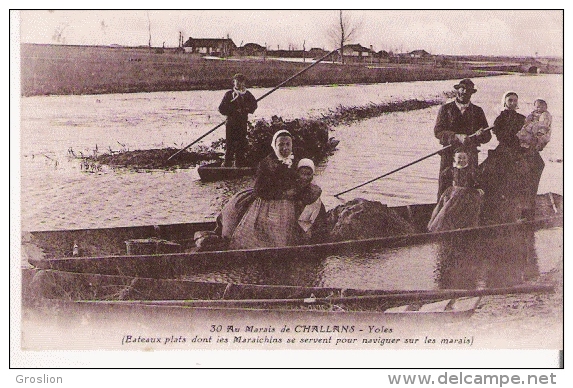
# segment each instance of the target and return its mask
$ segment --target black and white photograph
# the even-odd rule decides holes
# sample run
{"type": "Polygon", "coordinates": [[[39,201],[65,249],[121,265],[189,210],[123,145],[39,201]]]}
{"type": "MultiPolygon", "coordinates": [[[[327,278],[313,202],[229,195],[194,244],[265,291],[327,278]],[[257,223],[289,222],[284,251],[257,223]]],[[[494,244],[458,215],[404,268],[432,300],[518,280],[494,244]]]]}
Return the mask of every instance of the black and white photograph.
{"type": "Polygon", "coordinates": [[[10,136],[11,171],[10,304],[12,366],[27,368],[141,367],[198,368],[252,367],[331,368],[562,368],[564,343],[564,31],[564,10],[434,10],[430,9],[206,10],[10,10],[11,101],[10,136]]]}

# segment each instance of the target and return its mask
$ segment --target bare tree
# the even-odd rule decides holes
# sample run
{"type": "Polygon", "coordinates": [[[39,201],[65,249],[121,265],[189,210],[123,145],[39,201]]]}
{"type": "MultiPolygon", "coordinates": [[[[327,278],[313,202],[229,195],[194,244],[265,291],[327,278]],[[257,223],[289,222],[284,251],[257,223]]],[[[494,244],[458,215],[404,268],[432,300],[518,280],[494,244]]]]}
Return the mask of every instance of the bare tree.
{"type": "Polygon", "coordinates": [[[64,23],[66,24],[61,24],[55,28],[52,38],[56,42],[65,44],[66,40],[66,38],[64,35],[64,31],[69,27],[69,23],[64,23]]]}
{"type": "Polygon", "coordinates": [[[341,63],[344,64],[344,60],[343,49],[344,45],[350,42],[350,40],[354,38],[358,35],[361,28],[361,22],[353,20],[350,14],[344,13],[340,9],[338,20],[333,24],[328,33],[334,44],[340,48],[340,53],[341,63]]]}
{"type": "Polygon", "coordinates": [[[101,29],[104,35],[105,35],[107,30],[109,26],[105,23],[105,20],[102,20],[100,23],[101,29]]]}
{"type": "Polygon", "coordinates": [[[149,12],[147,12],[148,24],[149,40],[148,45],[150,49],[151,47],[151,26],[149,12]]]}

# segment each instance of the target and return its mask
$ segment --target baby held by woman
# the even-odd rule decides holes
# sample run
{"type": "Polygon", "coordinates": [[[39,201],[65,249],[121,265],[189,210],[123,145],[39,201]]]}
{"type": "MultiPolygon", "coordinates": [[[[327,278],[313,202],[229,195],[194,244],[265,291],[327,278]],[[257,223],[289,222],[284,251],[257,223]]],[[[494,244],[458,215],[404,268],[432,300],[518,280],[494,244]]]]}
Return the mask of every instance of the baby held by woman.
{"type": "Polygon", "coordinates": [[[528,115],[522,128],[516,135],[520,141],[520,146],[523,148],[541,151],[547,144],[550,140],[551,134],[551,128],[552,118],[547,109],[547,102],[541,99],[537,99],[534,103],[534,110],[528,115]]]}

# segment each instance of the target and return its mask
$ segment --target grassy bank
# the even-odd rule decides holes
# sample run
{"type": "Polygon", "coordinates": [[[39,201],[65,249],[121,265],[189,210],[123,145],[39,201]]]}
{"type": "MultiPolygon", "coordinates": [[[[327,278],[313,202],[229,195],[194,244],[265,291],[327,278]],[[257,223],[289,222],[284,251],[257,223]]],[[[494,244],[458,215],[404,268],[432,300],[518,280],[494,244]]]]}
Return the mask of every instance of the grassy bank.
{"type": "MultiPolygon", "coordinates": [[[[226,89],[230,87],[230,80],[234,73],[242,72],[248,77],[250,87],[274,87],[306,67],[310,63],[296,63],[271,60],[207,60],[197,56],[169,51],[161,52],[144,48],[42,45],[21,44],[21,92],[22,96],[49,95],[93,94],[226,89]]],[[[369,68],[363,65],[344,65],[321,63],[289,82],[287,86],[398,82],[455,79],[493,75],[498,73],[447,68],[437,68],[431,65],[411,65],[389,64],[387,68],[369,68]]]]}

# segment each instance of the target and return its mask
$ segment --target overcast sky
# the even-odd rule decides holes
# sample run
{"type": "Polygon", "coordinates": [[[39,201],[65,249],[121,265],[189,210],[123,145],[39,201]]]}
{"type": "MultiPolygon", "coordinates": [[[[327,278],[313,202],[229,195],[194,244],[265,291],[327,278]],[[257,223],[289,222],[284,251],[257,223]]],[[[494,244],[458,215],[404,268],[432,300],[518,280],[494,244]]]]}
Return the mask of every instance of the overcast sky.
{"type": "MultiPolygon", "coordinates": [[[[334,44],[327,31],[337,22],[338,10],[260,11],[178,11],[152,10],[58,11],[22,11],[20,23],[21,42],[26,43],[89,45],[105,45],[116,44],[130,46],[147,45],[151,34],[151,46],[177,47],[180,31],[185,41],[189,38],[220,38],[229,36],[237,46],[251,42],[266,45],[272,49],[288,49],[290,45],[297,49],[317,47],[333,50],[334,44]]],[[[488,55],[563,56],[563,12],[559,10],[553,11],[500,10],[444,11],[379,10],[363,11],[344,11],[360,29],[351,43],[358,43],[366,47],[372,46],[376,51],[383,50],[401,52],[423,49],[433,54],[481,54],[488,55]]]]}

